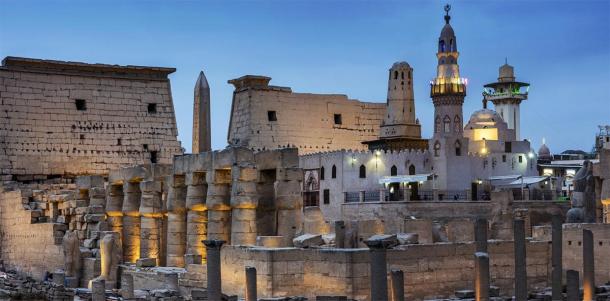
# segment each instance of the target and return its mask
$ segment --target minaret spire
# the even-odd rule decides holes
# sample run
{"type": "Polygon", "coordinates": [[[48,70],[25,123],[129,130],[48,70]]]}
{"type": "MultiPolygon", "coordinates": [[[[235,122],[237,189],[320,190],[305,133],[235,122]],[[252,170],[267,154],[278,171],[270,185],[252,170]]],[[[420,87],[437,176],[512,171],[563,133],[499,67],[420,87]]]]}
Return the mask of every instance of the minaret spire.
{"type": "Polygon", "coordinates": [[[448,4],[447,3],[444,7],[444,9],[446,13],[446,15],[444,17],[446,24],[449,24],[451,17],[449,14],[450,9],[451,11],[451,6],[448,4]]]}
{"type": "Polygon", "coordinates": [[[201,71],[195,85],[194,92],[193,128],[192,151],[194,154],[211,150],[211,133],[210,110],[210,89],[205,75],[203,71],[201,71]]]}

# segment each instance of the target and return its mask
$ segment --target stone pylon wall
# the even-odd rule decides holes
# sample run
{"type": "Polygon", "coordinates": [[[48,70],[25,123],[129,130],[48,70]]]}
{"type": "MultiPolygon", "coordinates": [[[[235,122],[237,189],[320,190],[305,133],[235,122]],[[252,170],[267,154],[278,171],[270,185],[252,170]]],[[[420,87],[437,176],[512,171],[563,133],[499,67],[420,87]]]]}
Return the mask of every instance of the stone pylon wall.
{"type": "Polygon", "coordinates": [[[18,179],[31,179],[32,175],[95,174],[107,174],[109,170],[132,164],[145,164],[155,159],[160,163],[170,164],[173,156],[182,154],[181,144],[177,139],[177,131],[168,75],[176,70],[172,68],[143,67],[91,64],[6,57],[0,67],[0,125],[4,137],[0,145],[0,175],[16,175],[18,179]]]}

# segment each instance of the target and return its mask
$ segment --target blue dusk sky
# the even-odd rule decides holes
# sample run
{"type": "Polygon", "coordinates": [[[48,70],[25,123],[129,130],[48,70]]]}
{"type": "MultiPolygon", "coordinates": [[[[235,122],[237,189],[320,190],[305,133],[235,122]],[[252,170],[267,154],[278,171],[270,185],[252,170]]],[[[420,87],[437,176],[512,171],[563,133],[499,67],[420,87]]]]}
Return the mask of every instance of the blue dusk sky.
{"type": "MultiPolygon", "coordinates": [[[[204,71],[211,87],[212,133],[213,149],[225,147],[233,87],[226,81],[247,74],[272,76],[271,84],[291,87],[295,92],[338,93],[363,101],[386,102],[387,71],[394,61],[407,61],[414,69],[414,85],[417,117],[421,120],[424,137],[430,137],[433,129],[433,106],[429,97],[429,81],[435,76],[437,40],[444,22],[444,1],[111,1],[50,1],[0,0],[0,57],[15,56],[112,64],[175,67],[178,71],[170,76],[180,140],[188,152],[191,148],[193,88],[200,69],[204,71]]],[[[531,140],[536,150],[544,138],[554,154],[569,149],[591,150],[598,124],[610,124],[610,1],[452,1],[451,22],[457,36],[461,74],[468,79],[468,92],[463,109],[465,119],[481,106],[483,84],[496,81],[499,67],[506,58],[515,68],[517,79],[531,83],[529,98],[521,106],[521,136],[531,140]]]]}

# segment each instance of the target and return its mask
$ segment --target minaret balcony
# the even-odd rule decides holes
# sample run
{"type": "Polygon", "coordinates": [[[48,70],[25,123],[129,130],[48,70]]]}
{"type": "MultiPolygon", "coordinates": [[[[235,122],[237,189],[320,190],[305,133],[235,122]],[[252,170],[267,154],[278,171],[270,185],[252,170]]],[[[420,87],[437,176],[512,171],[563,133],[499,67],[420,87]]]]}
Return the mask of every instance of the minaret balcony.
{"type": "Polygon", "coordinates": [[[432,83],[430,93],[431,97],[442,95],[466,95],[466,85],[461,83],[432,83]]]}
{"type": "Polygon", "coordinates": [[[514,99],[523,100],[527,99],[528,95],[527,91],[523,93],[521,92],[493,92],[491,93],[487,92],[483,92],[483,95],[486,100],[490,101],[502,99],[514,99]]]}

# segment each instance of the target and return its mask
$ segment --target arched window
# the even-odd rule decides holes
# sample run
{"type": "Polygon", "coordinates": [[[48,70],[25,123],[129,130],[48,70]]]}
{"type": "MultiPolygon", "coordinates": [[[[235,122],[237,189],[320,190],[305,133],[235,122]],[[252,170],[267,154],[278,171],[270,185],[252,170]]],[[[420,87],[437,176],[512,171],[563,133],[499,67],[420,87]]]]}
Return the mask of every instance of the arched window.
{"type": "Polygon", "coordinates": [[[415,167],[414,165],[410,165],[409,168],[409,175],[415,175],[416,173],[415,167]]]}
{"type": "Polygon", "coordinates": [[[451,130],[451,119],[450,117],[446,115],[443,120],[444,127],[444,131],[445,133],[449,133],[451,130]]]}
{"type": "Polygon", "coordinates": [[[325,168],[322,166],[320,169],[320,180],[324,180],[325,176],[325,168]]]}
{"type": "Polygon", "coordinates": [[[436,116],[435,121],[435,133],[439,133],[441,130],[441,121],[440,116],[436,116]]]}
{"type": "Polygon", "coordinates": [[[396,176],[397,174],[397,168],[394,164],[391,168],[391,176],[396,176]]]}
{"type": "Polygon", "coordinates": [[[337,166],[333,165],[331,171],[331,178],[335,179],[336,177],[336,167],[337,166]]]}
{"type": "Polygon", "coordinates": [[[457,156],[461,156],[461,144],[459,140],[458,139],[455,143],[455,155],[457,156]]]}
{"type": "Polygon", "coordinates": [[[366,178],[366,167],[363,165],[361,165],[359,169],[359,178],[366,178]]]}
{"type": "Polygon", "coordinates": [[[449,49],[451,52],[455,51],[455,49],[453,39],[450,39],[450,45],[449,49]]]}
{"type": "Polygon", "coordinates": [[[404,79],[404,72],[401,72],[401,79],[404,79]]]}
{"type": "Polygon", "coordinates": [[[440,150],[441,147],[440,142],[436,141],[434,145],[434,156],[437,157],[439,156],[440,150]]]}
{"type": "Polygon", "coordinates": [[[456,115],[454,119],[454,132],[459,133],[462,131],[462,125],[460,117],[456,115]]]}
{"type": "Polygon", "coordinates": [[[398,77],[398,71],[395,71],[394,74],[394,79],[397,79],[398,77]]]}
{"type": "Polygon", "coordinates": [[[439,43],[439,50],[440,52],[444,52],[445,50],[445,44],[444,40],[440,40],[439,43]]]}

